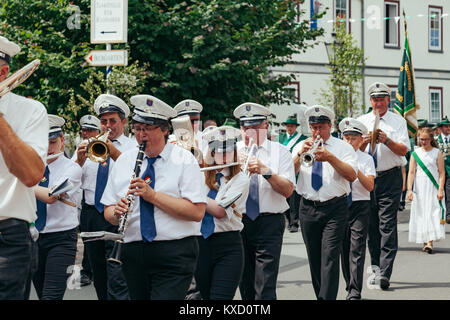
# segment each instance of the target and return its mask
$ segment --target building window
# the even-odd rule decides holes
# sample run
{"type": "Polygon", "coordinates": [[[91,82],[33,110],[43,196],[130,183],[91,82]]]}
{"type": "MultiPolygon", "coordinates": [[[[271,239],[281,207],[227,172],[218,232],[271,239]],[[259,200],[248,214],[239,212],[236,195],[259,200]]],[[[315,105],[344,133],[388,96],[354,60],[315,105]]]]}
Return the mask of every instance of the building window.
{"type": "Polygon", "coordinates": [[[399,43],[399,34],[400,30],[399,19],[399,1],[385,1],[385,47],[392,48],[400,48],[399,43]]]}
{"type": "Polygon", "coordinates": [[[348,29],[349,31],[349,24],[348,26],[350,14],[349,5],[349,0],[335,0],[334,4],[335,6],[335,17],[336,23],[344,23],[347,31],[348,29]]]}
{"type": "Polygon", "coordinates": [[[430,92],[429,98],[430,96],[430,121],[433,122],[437,123],[441,121],[442,117],[442,96],[443,90],[442,88],[438,88],[430,87],[429,93],[430,92]]]}
{"type": "Polygon", "coordinates": [[[438,7],[430,6],[429,9],[429,51],[442,51],[442,38],[443,40],[442,31],[442,7],[438,7]]]}
{"type": "Polygon", "coordinates": [[[285,98],[286,98],[292,101],[293,103],[300,104],[300,82],[298,81],[294,81],[292,82],[288,82],[286,86],[284,88],[284,92],[285,98]]]}
{"type": "Polygon", "coordinates": [[[390,102],[388,108],[389,111],[394,112],[394,106],[396,99],[396,95],[398,87],[393,85],[388,85],[391,91],[390,94],[390,102]]]}

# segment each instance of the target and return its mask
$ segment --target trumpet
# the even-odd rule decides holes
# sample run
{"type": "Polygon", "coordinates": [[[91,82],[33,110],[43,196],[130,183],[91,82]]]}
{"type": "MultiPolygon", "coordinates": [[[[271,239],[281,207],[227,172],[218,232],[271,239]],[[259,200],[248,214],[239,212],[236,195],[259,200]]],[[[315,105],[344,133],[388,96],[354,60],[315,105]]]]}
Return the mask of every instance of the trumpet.
{"type": "MultiPolygon", "coordinates": [[[[121,248],[124,241],[123,240],[128,224],[129,220],[129,215],[131,214],[135,201],[135,197],[132,193],[127,196],[128,204],[128,208],[127,212],[123,214],[120,218],[120,224],[119,222],[118,232],[121,237],[117,240],[115,240],[114,246],[109,259],[108,257],[108,262],[120,264],[121,265],[122,263],[120,259],[121,257],[121,248]]],[[[139,177],[144,156],[145,156],[146,141],[141,143],[135,164],[134,172],[130,181],[137,177],[139,177]]]]}
{"type": "Polygon", "coordinates": [[[108,136],[112,129],[108,129],[108,130],[94,137],[88,139],[88,144],[86,148],[86,156],[92,161],[101,163],[107,160],[110,152],[109,148],[106,142],[108,138],[108,136]]]}
{"type": "Polygon", "coordinates": [[[256,151],[258,147],[256,143],[253,143],[253,138],[251,138],[250,137],[249,142],[247,149],[248,151],[246,156],[247,156],[245,163],[242,169],[242,172],[248,177],[250,177],[250,171],[248,170],[248,166],[251,158],[252,156],[256,156],[256,151]]]}
{"type": "Polygon", "coordinates": [[[313,142],[311,149],[305,152],[300,155],[300,163],[305,166],[307,167],[311,167],[315,161],[315,157],[314,153],[323,142],[323,139],[318,135],[313,142]]]}

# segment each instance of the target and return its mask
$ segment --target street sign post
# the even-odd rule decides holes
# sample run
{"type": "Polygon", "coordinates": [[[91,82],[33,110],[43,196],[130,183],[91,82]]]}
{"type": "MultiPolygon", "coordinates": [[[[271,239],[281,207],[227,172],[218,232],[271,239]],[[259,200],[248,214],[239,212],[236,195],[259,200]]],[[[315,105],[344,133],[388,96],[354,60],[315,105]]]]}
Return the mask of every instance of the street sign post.
{"type": "Polygon", "coordinates": [[[85,57],[85,61],[89,63],[90,66],[126,66],[128,61],[128,57],[127,50],[93,50],[88,53],[85,57]]]}
{"type": "Polygon", "coordinates": [[[128,8],[128,0],[91,0],[91,43],[127,43],[127,30],[128,8]]]}

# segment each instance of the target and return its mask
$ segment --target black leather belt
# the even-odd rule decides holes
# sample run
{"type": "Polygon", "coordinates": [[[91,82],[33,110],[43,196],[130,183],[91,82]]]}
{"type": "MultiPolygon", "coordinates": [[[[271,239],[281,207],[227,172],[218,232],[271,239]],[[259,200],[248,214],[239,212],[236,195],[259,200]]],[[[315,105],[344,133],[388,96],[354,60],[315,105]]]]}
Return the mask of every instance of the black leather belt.
{"type": "Polygon", "coordinates": [[[347,195],[345,193],[344,195],[337,197],[335,197],[329,200],[325,201],[319,201],[309,200],[305,198],[303,198],[304,203],[311,206],[318,207],[330,205],[334,204],[342,200],[342,199],[346,199],[347,195]]]}
{"type": "Polygon", "coordinates": [[[25,221],[20,219],[12,218],[8,218],[10,219],[0,220],[0,229],[5,229],[18,225],[24,224],[28,225],[28,222],[25,221]]]}
{"type": "Polygon", "coordinates": [[[380,177],[390,173],[395,172],[395,171],[400,169],[402,167],[396,166],[398,167],[394,167],[390,169],[383,171],[381,171],[377,172],[377,177],[380,177]]]}

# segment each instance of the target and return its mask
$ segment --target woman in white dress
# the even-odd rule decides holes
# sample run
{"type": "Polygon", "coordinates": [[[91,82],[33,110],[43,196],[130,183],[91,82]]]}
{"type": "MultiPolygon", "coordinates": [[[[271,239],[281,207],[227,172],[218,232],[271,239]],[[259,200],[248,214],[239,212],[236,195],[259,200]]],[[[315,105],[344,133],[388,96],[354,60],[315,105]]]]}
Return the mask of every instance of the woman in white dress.
{"type": "Polygon", "coordinates": [[[409,227],[409,242],[423,243],[423,252],[433,253],[433,241],[437,241],[445,238],[445,220],[443,224],[441,220],[445,215],[445,206],[441,205],[440,201],[443,201],[444,195],[445,173],[443,155],[437,147],[432,132],[429,128],[422,128],[418,132],[420,147],[416,147],[410,159],[408,178],[407,200],[412,201],[411,208],[411,213],[409,227]],[[422,168],[420,161],[433,176],[435,182],[432,181],[427,173],[422,168]]]}

